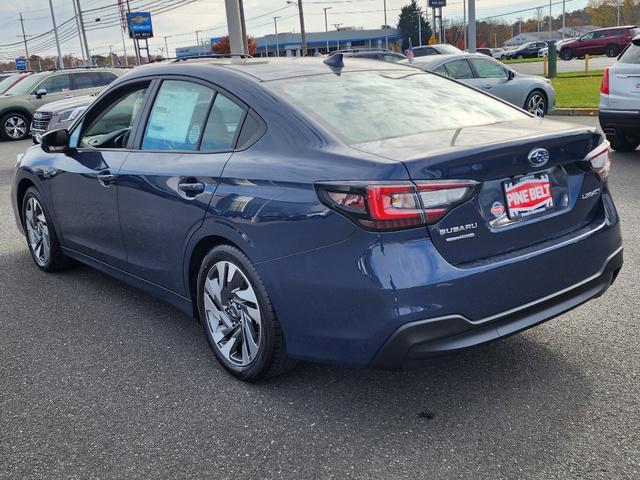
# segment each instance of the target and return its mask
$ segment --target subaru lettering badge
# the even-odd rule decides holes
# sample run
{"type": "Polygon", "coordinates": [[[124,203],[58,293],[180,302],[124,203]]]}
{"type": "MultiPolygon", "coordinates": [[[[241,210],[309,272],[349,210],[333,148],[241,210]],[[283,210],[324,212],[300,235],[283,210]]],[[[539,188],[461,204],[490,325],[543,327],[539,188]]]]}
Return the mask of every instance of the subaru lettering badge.
{"type": "Polygon", "coordinates": [[[541,167],[547,164],[550,158],[550,154],[546,149],[542,148],[537,148],[530,151],[528,155],[528,160],[530,164],[534,167],[541,167]]]}

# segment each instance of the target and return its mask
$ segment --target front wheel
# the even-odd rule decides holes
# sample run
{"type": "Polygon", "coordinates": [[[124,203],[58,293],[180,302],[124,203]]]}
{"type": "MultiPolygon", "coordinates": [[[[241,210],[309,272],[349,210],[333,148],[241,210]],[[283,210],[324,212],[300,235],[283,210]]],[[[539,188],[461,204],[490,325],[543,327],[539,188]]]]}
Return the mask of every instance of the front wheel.
{"type": "Polygon", "coordinates": [[[607,136],[607,139],[610,143],[613,150],[621,152],[630,152],[636,150],[640,144],[640,139],[628,136],[623,133],[611,136],[607,136]]]}
{"type": "Polygon", "coordinates": [[[55,229],[51,221],[51,217],[39,192],[35,187],[30,187],[25,194],[22,205],[22,218],[28,246],[33,259],[38,267],[42,270],[47,272],[51,272],[59,270],[65,267],[68,263],[67,257],[62,253],[55,229]]]}
{"type": "Polygon", "coordinates": [[[257,271],[249,259],[238,249],[229,245],[220,245],[212,249],[203,260],[198,277],[198,303],[199,317],[202,324],[208,341],[217,359],[224,368],[236,377],[242,380],[252,382],[275,376],[289,369],[295,363],[287,356],[284,336],[263,283],[257,271]]]}
{"type": "Polygon", "coordinates": [[[524,108],[530,113],[534,114],[538,117],[544,117],[547,111],[547,101],[546,97],[541,91],[535,90],[529,94],[525,102],[524,108]]]}
{"type": "Polygon", "coordinates": [[[29,127],[30,123],[29,119],[25,114],[17,112],[11,112],[6,114],[0,119],[1,131],[2,137],[7,140],[16,141],[25,139],[29,134],[29,127]]]}

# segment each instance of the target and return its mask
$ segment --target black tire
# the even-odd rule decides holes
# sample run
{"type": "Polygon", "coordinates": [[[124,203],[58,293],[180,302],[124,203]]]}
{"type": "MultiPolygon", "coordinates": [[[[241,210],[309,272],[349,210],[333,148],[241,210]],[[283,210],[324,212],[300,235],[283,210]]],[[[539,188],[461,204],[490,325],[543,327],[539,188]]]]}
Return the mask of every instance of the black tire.
{"type": "Polygon", "coordinates": [[[26,139],[30,133],[30,126],[31,120],[27,114],[20,112],[9,112],[2,116],[0,120],[0,134],[4,140],[17,141],[26,139]]]}
{"type": "Polygon", "coordinates": [[[613,150],[621,152],[630,152],[636,150],[640,144],[640,139],[635,137],[629,137],[623,133],[612,135],[613,136],[607,136],[607,139],[610,143],[613,150]]]}
{"type": "Polygon", "coordinates": [[[29,187],[25,193],[22,203],[22,222],[28,247],[33,260],[40,269],[46,272],[54,272],[66,268],[71,263],[69,258],[65,256],[61,250],[60,245],[51,215],[39,191],[34,187],[29,187]],[[35,251],[29,236],[27,211],[30,199],[34,198],[40,206],[43,213],[48,234],[49,248],[49,254],[47,259],[43,261],[35,251]]]}
{"type": "Polygon", "coordinates": [[[617,45],[613,44],[611,44],[606,47],[605,52],[608,58],[609,57],[616,57],[619,53],[620,49],[617,45]]]}
{"type": "Polygon", "coordinates": [[[198,274],[197,285],[197,301],[199,317],[207,339],[217,359],[224,368],[238,379],[248,382],[255,382],[282,374],[294,366],[298,362],[289,358],[286,351],[285,338],[265,287],[257,271],[254,266],[245,254],[235,247],[228,245],[220,245],[211,249],[203,260],[198,274]],[[249,283],[255,294],[261,318],[261,331],[258,342],[258,350],[257,355],[247,366],[239,366],[224,356],[221,352],[222,347],[217,345],[212,335],[205,307],[205,282],[209,273],[218,262],[228,262],[239,269],[249,283]]]}
{"type": "Polygon", "coordinates": [[[572,59],[573,57],[573,53],[569,48],[565,48],[560,51],[560,58],[563,60],[568,61],[572,59]]]}

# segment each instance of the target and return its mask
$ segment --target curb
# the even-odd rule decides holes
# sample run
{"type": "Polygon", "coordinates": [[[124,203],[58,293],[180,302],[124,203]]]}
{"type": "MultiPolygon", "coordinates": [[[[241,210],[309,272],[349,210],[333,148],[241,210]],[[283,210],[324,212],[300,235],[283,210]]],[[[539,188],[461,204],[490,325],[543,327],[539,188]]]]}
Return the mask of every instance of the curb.
{"type": "Polygon", "coordinates": [[[598,116],[598,108],[557,108],[552,112],[548,115],[565,116],[598,116]]]}

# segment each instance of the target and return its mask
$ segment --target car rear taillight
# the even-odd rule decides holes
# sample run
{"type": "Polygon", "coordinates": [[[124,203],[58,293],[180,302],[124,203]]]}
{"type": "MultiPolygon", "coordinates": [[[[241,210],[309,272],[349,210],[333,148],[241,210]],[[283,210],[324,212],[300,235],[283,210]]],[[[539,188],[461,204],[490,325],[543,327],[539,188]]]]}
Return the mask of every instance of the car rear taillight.
{"type": "Polygon", "coordinates": [[[598,175],[601,180],[605,180],[608,176],[611,168],[610,149],[610,143],[605,140],[605,141],[589,153],[584,160],[589,162],[591,169],[598,175]]]}
{"type": "Polygon", "coordinates": [[[609,95],[610,92],[609,87],[609,67],[605,67],[603,71],[603,73],[600,91],[602,94],[609,95]]]}
{"type": "Polygon", "coordinates": [[[373,230],[395,230],[436,223],[452,209],[473,197],[479,184],[470,180],[439,181],[409,182],[323,182],[316,184],[317,193],[322,203],[352,219],[365,228],[373,230]]]}

